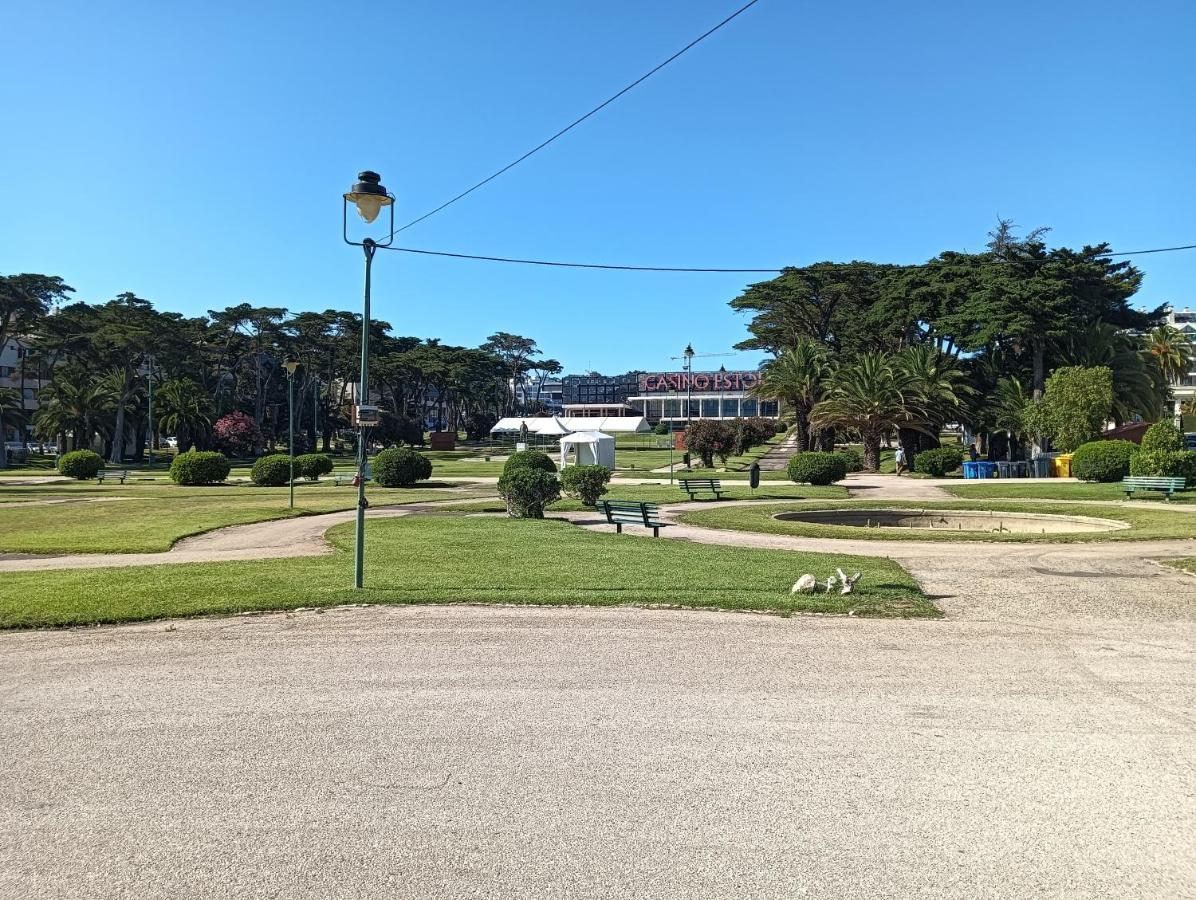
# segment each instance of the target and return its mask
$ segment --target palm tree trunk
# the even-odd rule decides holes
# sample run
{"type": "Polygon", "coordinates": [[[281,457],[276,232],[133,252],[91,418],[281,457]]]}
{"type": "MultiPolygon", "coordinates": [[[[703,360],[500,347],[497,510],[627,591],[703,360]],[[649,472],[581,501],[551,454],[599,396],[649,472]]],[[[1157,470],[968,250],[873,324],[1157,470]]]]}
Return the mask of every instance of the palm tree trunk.
{"type": "Polygon", "coordinates": [[[863,431],[862,436],[864,455],[863,465],[865,470],[874,472],[879,470],[881,447],[881,433],[871,431],[863,431]]]}

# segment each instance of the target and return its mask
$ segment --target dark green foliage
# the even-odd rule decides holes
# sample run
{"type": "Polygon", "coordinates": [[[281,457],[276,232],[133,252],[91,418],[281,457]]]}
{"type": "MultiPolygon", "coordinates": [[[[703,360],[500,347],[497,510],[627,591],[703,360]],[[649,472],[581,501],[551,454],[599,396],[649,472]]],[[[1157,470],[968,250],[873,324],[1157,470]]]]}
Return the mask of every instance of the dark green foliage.
{"type": "Polygon", "coordinates": [[[783,422],[779,421],[776,421],[774,426],[776,434],[785,434],[789,430],[789,426],[783,422]]]}
{"type": "MultiPolygon", "coordinates": [[[[291,469],[290,458],[287,454],[272,454],[257,459],[252,467],[250,476],[253,483],[260,486],[280,486],[288,484],[290,480],[291,469]]],[[[294,473],[299,474],[297,465],[294,473]]]]}
{"type": "Polygon", "coordinates": [[[406,444],[411,446],[422,445],[424,441],[424,431],[421,423],[405,416],[396,416],[389,413],[383,413],[379,426],[374,431],[374,438],[384,443],[406,444]]]}
{"type": "Polygon", "coordinates": [[[845,448],[834,451],[834,454],[842,460],[848,473],[855,472],[863,471],[863,462],[861,454],[853,448],[845,448]]]}
{"type": "Polygon", "coordinates": [[[684,440],[687,451],[697,454],[705,468],[712,467],[716,455],[725,463],[727,457],[734,453],[735,431],[729,423],[717,420],[699,420],[691,423],[685,430],[684,440]]]}
{"type": "Polygon", "coordinates": [[[556,473],[557,469],[556,465],[548,454],[537,450],[528,450],[511,453],[504,465],[503,473],[505,474],[520,468],[528,468],[549,473],[556,473]]]}
{"type": "Polygon", "coordinates": [[[512,469],[505,470],[498,482],[498,490],[505,502],[509,515],[514,518],[543,518],[546,505],[560,498],[560,483],[556,474],[530,467],[518,466],[512,469]]]}
{"type": "Polygon", "coordinates": [[[430,477],[432,472],[432,464],[426,457],[414,450],[407,448],[394,448],[381,451],[372,462],[373,479],[378,484],[385,487],[407,487],[430,477]]]}
{"type": "Polygon", "coordinates": [[[963,460],[963,452],[961,448],[945,446],[921,451],[915,456],[913,466],[915,472],[941,477],[952,471],[959,469],[963,460]]]}
{"type": "Polygon", "coordinates": [[[810,451],[792,456],[788,463],[788,476],[794,482],[815,485],[828,485],[843,479],[847,473],[846,463],[837,453],[810,451]]]}
{"type": "Polygon", "coordinates": [[[177,484],[187,486],[217,484],[226,481],[231,468],[228,458],[222,453],[214,451],[189,451],[175,455],[170,468],[170,478],[177,484]]]}
{"type": "Polygon", "coordinates": [[[58,460],[57,467],[60,474],[82,480],[94,478],[99,470],[103,469],[105,464],[103,458],[90,450],[78,450],[63,454],[58,460]]]}
{"type": "Polygon", "coordinates": [[[607,487],[612,473],[602,465],[574,465],[562,469],[560,477],[561,485],[566,495],[579,500],[587,506],[594,506],[599,498],[607,492],[607,487]]]}
{"type": "Polygon", "coordinates": [[[1148,450],[1144,449],[1133,455],[1130,464],[1130,475],[1138,477],[1183,477],[1191,484],[1196,484],[1196,451],[1148,450]]]}
{"type": "Polygon", "coordinates": [[[1140,447],[1142,451],[1185,451],[1185,438],[1183,432],[1170,421],[1161,421],[1149,426],[1142,438],[1140,447]]]}
{"type": "Polygon", "coordinates": [[[497,423],[498,419],[489,413],[474,412],[466,416],[464,423],[464,429],[468,440],[479,441],[489,437],[491,428],[497,423]]]}
{"type": "Polygon", "coordinates": [[[313,481],[319,481],[319,476],[331,473],[334,467],[332,458],[326,454],[312,453],[295,457],[295,471],[296,477],[303,477],[313,481]]]}
{"type": "Polygon", "coordinates": [[[653,429],[654,434],[659,435],[668,435],[670,432],[670,428],[668,424],[664,422],[659,422],[653,429]]]}
{"type": "Polygon", "coordinates": [[[1130,474],[1131,460],[1139,450],[1138,445],[1125,440],[1105,440],[1086,443],[1076,449],[1071,464],[1071,474],[1082,481],[1097,482],[1117,482],[1130,474]]]}

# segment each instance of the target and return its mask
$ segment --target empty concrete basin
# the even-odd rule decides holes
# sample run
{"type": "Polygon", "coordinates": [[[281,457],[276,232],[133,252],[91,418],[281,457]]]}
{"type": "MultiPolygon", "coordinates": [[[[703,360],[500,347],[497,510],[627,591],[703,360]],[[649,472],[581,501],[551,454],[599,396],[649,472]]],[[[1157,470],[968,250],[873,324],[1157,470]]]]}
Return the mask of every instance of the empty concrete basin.
{"type": "Polygon", "coordinates": [[[812,524],[875,528],[901,528],[943,531],[1024,534],[1042,534],[1106,532],[1129,528],[1126,522],[1082,516],[986,511],[919,509],[866,509],[853,508],[812,510],[780,513],[774,517],[780,520],[802,522],[812,524]]]}

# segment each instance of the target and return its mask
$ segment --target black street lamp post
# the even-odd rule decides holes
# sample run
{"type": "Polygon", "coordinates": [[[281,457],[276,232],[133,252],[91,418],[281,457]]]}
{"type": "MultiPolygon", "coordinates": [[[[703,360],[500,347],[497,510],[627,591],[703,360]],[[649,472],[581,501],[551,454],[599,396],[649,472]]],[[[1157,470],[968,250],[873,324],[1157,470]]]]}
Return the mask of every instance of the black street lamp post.
{"type": "Polygon", "coordinates": [[[380,175],[371,171],[359,172],[357,182],[343,196],[343,239],[348,244],[362,247],[365,259],[364,296],[362,322],[360,377],[356,411],[358,427],[357,462],[357,477],[358,496],[355,531],[355,557],[354,588],[363,588],[364,556],[364,523],[367,504],[365,494],[367,429],[376,423],[376,410],[369,407],[368,380],[368,365],[372,261],[377,247],[387,247],[392,243],[394,232],[394,197],[380,184],[380,175]],[[374,222],[383,206],[390,207],[390,229],[385,241],[381,243],[368,238],[358,241],[350,240],[347,230],[347,211],[350,203],[354,203],[362,220],[368,224],[374,222]]]}
{"type": "Polygon", "coordinates": [[[692,421],[692,360],[695,354],[691,344],[688,344],[683,352],[687,377],[687,399],[686,416],[687,430],[692,421]]]}
{"type": "Polygon", "coordinates": [[[287,373],[288,389],[288,443],[289,465],[289,508],[294,509],[294,375],[300,364],[298,360],[289,356],[283,365],[287,373]]]}

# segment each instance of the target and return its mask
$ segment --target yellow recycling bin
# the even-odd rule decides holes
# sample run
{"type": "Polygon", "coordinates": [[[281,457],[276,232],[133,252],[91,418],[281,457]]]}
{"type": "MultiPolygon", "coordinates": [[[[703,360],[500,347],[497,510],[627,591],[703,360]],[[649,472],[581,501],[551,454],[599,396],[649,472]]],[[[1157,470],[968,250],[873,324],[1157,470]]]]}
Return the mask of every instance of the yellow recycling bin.
{"type": "Polygon", "coordinates": [[[1074,454],[1061,454],[1053,458],[1052,463],[1052,473],[1054,477],[1071,477],[1071,462],[1074,454]]]}

